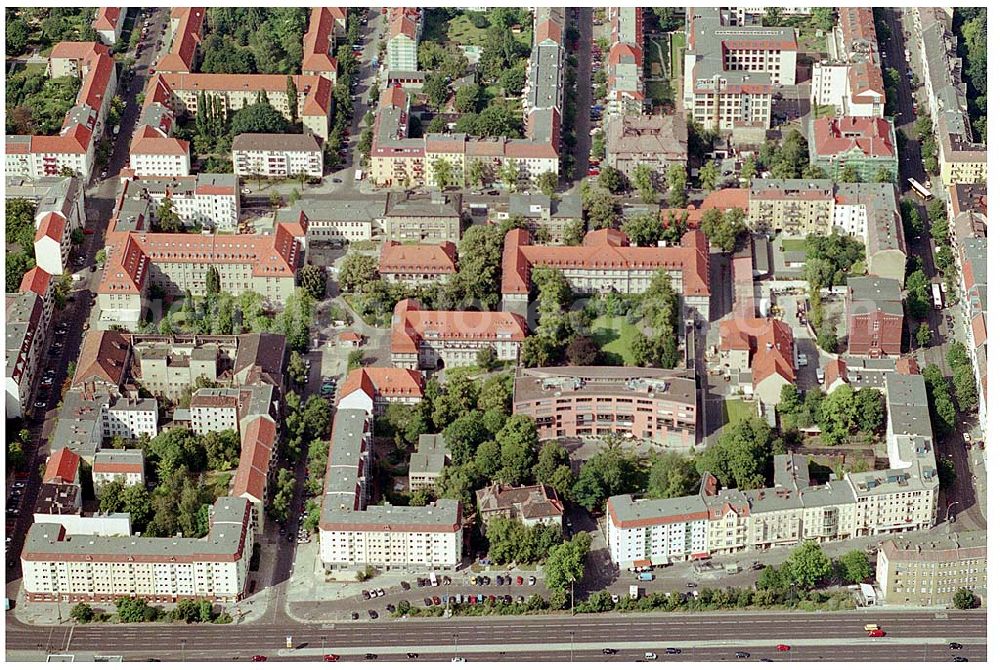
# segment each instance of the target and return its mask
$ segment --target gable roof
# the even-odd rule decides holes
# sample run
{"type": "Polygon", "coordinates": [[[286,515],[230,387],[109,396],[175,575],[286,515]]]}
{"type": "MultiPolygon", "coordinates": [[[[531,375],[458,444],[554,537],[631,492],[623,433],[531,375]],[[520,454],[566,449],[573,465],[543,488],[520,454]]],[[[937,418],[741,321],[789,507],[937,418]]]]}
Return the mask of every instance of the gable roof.
{"type": "Polygon", "coordinates": [[[530,237],[526,230],[512,229],[506,235],[503,254],[501,289],[504,294],[529,293],[530,269],[535,265],[560,269],[585,269],[615,271],[623,269],[681,269],[684,296],[709,295],[708,260],[708,248],[706,236],[699,230],[690,231],[683,236],[680,247],[630,247],[624,234],[619,231],[607,229],[588,233],[581,247],[554,247],[529,245],[530,237]]]}
{"type": "Polygon", "coordinates": [[[394,353],[418,352],[420,341],[426,338],[437,340],[508,341],[523,341],[527,335],[527,326],[522,316],[509,312],[490,312],[422,310],[416,300],[406,299],[399,302],[394,309],[390,350],[394,353]]]}
{"type": "Polygon", "coordinates": [[[404,244],[394,241],[387,241],[383,246],[380,254],[379,267],[380,273],[407,272],[415,272],[445,274],[454,274],[457,270],[457,252],[456,245],[449,241],[438,244],[404,244]]]}
{"type": "Polygon", "coordinates": [[[22,279],[19,289],[20,293],[30,292],[44,297],[47,293],[52,279],[52,275],[38,265],[26,272],[22,279]]]}
{"type": "Polygon", "coordinates": [[[75,387],[98,380],[119,388],[124,380],[127,371],[125,365],[129,352],[128,336],[120,332],[89,330],[84,338],[77,362],[77,369],[71,384],[75,387]]]}
{"type": "Polygon", "coordinates": [[[750,319],[728,319],[719,323],[720,351],[747,350],[751,351],[751,368],[754,386],[776,373],[789,382],[795,382],[795,373],[793,361],[794,340],[790,326],[782,321],[769,318],[754,318],[750,319]]]}
{"type": "Polygon", "coordinates": [[[329,55],[335,19],[334,10],[338,8],[318,7],[312,9],[308,28],[303,41],[303,57],[302,70],[304,74],[312,72],[336,72],[337,66],[336,59],[329,55]]]}
{"type": "Polygon", "coordinates": [[[856,149],[862,152],[866,158],[890,158],[895,156],[895,140],[892,126],[886,119],[855,116],[844,116],[837,118],[816,119],[813,123],[813,133],[816,155],[821,156],[835,156],[856,149]]]}
{"type": "Polygon", "coordinates": [[[67,484],[74,483],[77,478],[79,469],[80,457],[69,449],[64,446],[52,454],[48,460],[43,477],[43,483],[62,483],[67,484]]]}
{"type": "Polygon", "coordinates": [[[341,387],[338,394],[338,400],[342,399],[360,389],[374,401],[376,396],[389,397],[405,397],[419,399],[423,397],[424,379],[418,371],[393,367],[366,367],[356,369],[350,372],[341,387]]]}

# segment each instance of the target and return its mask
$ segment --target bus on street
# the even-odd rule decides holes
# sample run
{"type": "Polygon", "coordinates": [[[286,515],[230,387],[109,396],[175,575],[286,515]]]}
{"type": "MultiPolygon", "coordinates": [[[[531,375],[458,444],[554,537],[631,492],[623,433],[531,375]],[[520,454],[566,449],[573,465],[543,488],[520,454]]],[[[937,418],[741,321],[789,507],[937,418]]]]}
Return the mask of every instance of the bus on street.
{"type": "Polygon", "coordinates": [[[934,195],[925,187],[912,177],[907,180],[908,182],[914,192],[923,200],[930,200],[934,195]]]}
{"type": "Polygon", "coordinates": [[[943,308],[942,291],[939,283],[932,283],[932,293],[934,308],[939,310],[943,308]]]}

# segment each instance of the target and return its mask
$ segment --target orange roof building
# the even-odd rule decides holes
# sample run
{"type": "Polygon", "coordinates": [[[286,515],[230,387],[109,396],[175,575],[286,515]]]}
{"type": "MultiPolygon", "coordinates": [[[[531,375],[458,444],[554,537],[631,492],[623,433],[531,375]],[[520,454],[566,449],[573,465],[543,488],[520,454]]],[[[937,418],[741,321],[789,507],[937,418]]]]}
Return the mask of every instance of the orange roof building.
{"type": "Polygon", "coordinates": [[[390,403],[412,405],[417,403],[423,398],[424,380],[421,374],[416,370],[393,367],[368,367],[354,369],[348,375],[338,393],[337,409],[360,409],[376,415],[382,414],[390,403]]]}
{"type": "Polygon", "coordinates": [[[613,291],[632,294],[645,292],[657,271],[667,272],[680,287],[680,293],[686,307],[695,310],[707,321],[710,290],[708,270],[708,244],[704,233],[698,230],[689,231],[683,237],[679,247],[631,247],[624,233],[611,229],[592,231],[586,235],[582,247],[532,246],[528,230],[514,229],[507,232],[503,251],[501,288],[504,309],[522,313],[526,309],[530,286],[531,269],[535,266],[557,268],[566,278],[575,293],[596,293],[613,291]]]}
{"type": "Polygon", "coordinates": [[[182,233],[112,232],[107,237],[108,259],[98,290],[98,302],[102,320],[134,327],[145,313],[147,288],[157,286],[171,296],[183,295],[187,289],[196,295],[205,295],[207,267],[218,270],[221,290],[236,294],[248,288],[263,295],[271,305],[280,306],[294,290],[296,272],[303,262],[306,226],[299,222],[279,222],[272,234],[204,235],[182,233]]]}
{"type": "Polygon", "coordinates": [[[795,382],[794,343],[791,327],[785,322],[769,318],[726,319],[719,324],[720,341],[719,348],[723,365],[729,368],[731,374],[750,373],[750,385],[752,392],[768,405],[776,404],[780,399],[780,390],[783,385],[795,382]]]}
{"type": "Polygon", "coordinates": [[[101,130],[117,85],[115,62],[107,46],[94,42],[60,42],[50,51],[48,72],[51,77],[73,76],[83,80],[75,104],[67,113],[59,134],[52,136],[6,136],[6,169],[9,176],[19,174],[33,179],[57,175],[66,168],[88,180],[94,164],[93,145],[95,134],[101,130]]]}
{"type": "Polygon", "coordinates": [[[322,75],[329,78],[336,84],[337,64],[336,59],[333,55],[336,43],[335,36],[337,21],[335,10],[339,13],[344,11],[339,8],[319,7],[312,9],[308,28],[303,41],[303,56],[302,75],[322,75]]]}
{"type": "Polygon", "coordinates": [[[79,472],[80,456],[69,449],[64,447],[53,453],[48,460],[43,477],[43,483],[66,484],[79,484],[79,472]]]}
{"type": "Polygon", "coordinates": [[[498,360],[518,361],[521,345],[528,333],[525,319],[520,315],[505,311],[497,312],[423,310],[415,299],[405,299],[396,304],[392,318],[390,352],[393,365],[413,370],[441,368],[448,366],[476,364],[478,350],[492,348],[498,360]]]}
{"type": "MultiPolygon", "coordinates": [[[[203,93],[220,99],[226,109],[237,110],[256,103],[260,92],[264,94],[270,104],[291,120],[293,110],[289,110],[287,91],[288,75],[272,74],[223,74],[178,72],[158,70],[156,75],[150,78],[145,89],[146,96],[140,118],[146,120],[159,117],[165,111],[173,115],[184,113],[196,114],[199,94],[203,93]]],[[[313,75],[290,75],[298,93],[296,113],[306,129],[324,142],[329,134],[332,109],[332,81],[325,76],[313,75]]]]}
{"type": "Polygon", "coordinates": [[[441,283],[457,272],[457,249],[455,244],[449,241],[438,244],[404,244],[394,241],[386,241],[382,247],[379,264],[379,274],[388,281],[407,283],[412,285],[441,283]]]}

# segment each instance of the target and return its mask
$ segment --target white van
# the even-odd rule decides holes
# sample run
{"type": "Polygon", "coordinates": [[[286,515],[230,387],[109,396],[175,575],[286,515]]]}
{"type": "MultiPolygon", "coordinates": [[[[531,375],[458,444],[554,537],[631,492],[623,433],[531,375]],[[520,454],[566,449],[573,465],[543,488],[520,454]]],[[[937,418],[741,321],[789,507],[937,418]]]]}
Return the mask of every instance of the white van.
{"type": "Polygon", "coordinates": [[[646,652],[643,657],[647,660],[656,660],[657,658],[657,654],[653,652],[646,652]]]}

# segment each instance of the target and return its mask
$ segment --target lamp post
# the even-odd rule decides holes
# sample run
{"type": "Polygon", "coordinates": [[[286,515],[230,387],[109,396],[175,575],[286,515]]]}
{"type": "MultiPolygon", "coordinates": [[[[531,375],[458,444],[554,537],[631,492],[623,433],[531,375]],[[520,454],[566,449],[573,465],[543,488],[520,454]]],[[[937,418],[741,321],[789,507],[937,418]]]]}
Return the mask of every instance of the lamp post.
{"type": "Polygon", "coordinates": [[[951,510],[953,506],[957,504],[958,501],[952,501],[948,506],[946,512],[946,517],[949,524],[952,522],[953,518],[951,514],[951,510]]]}
{"type": "Polygon", "coordinates": [[[181,644],[181,651],[182,663],[185,662],[186,639],[181,638],[183,639],[180,640],[181,644]]]}
{"type": "Polygon", "coordinates": [[[570,635],[571,644],[570,649],[570,662],[573,663],[574,657],[575,635],[575,631],[570,630],[570,635]]]}
{"type": "Polygon", "coordinates": [[[322,653],[325,658],[326,655],[326,642],[327,638],[326,635],[322,635],[321,637],[322,653]]]}
{"type": "Polygon", "coordinates": [[[571,605],[571,616],[575,616],[575,578],[573,578],[570,583],[571,605]]]}
{"type": "Polygon", "coordinates": [[[458,657],[458,643],[457,639],[458,637],[457,633],[453,633],[454,651],[454,657],[458,657]]]}

